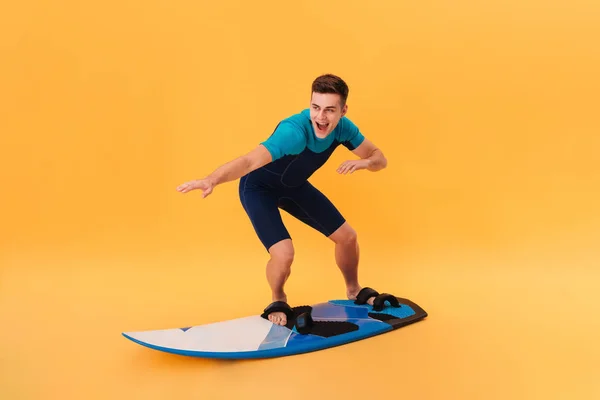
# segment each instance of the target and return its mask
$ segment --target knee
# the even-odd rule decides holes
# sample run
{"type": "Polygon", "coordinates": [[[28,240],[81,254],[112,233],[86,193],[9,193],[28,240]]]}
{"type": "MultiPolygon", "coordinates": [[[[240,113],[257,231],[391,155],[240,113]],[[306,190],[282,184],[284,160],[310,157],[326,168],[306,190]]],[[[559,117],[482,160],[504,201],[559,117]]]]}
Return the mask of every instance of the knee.
{"type": "Polygon", "coordinates": [[[340,244],[350,244],[348,245],[356,244],[358,240],[357,237],[357,233],[349,224],[345,224],[337,231],[330,237],[335,243],[340,244]]]}
{"type": "Polygon", "coordinates": [[[290,241],[286,240],[278,243],[272,246],[269,251],[272,260],[278,264],[282,265],[289,268],[294,260],[295,252],[294,248],[290,241]]]}
{"type": "Polygon", "coordinates": [[[343,242],[350,244],[354,244],[357,243],[357,232],[352,228],[350,228],[343,238],[343,242]]]}

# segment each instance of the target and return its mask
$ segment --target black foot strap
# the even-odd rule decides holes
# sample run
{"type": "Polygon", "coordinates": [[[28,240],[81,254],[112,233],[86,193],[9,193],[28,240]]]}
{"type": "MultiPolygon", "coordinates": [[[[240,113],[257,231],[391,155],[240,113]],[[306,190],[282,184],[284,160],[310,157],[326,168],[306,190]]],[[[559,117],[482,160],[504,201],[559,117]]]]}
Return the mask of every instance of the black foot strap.
{"type": "Polygon", "coordinates": [[[358,305],[362,305],[367,304],[367,301],[372,297],[380,296],[379,295],[379,293],[375,290],[369,287],[363,287],[359,292],[356,297],[356,299],[354,303],[358,305]]]}
{"type": "Polygon", "coordinates": [[[275,301],[265,308],[263,314],[261,314],[261,317],[267,319],[270,314],[274,312],[283,312],[286,316],[288,321],[294,319],[295,314],[291,307],[287,303],[283,301],[275,301]]]}
{"type": "Polygon", "coordinates": [[[310,333],[311,329],[314,325],[314,322],[310,311],[306,312],[304,312],[300,314],[296,317],[296,330],[301,334],[305,334],[310,333]]]}
{"type": "Polygon", "coordinates": [[[377,296],[374,300],[373,305],[373,310],[376,311],[381,311],[383,310],[385,306],[385,302],[388,301],[391,306],[397,308],[401,307],[400,306],[398,299],[394,296],[390,294],[386,293],[382,293],[377,296]]]}

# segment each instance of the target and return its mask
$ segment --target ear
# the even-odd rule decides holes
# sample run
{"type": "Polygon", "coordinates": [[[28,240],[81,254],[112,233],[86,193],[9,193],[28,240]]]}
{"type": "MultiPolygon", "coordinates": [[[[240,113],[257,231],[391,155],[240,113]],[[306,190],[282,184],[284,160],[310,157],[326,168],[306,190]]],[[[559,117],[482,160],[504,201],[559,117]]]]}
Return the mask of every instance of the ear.
{"type": "Polygon", "coordinates": [[[346,103],[342,109],[341,114],[342,118],[347,112],[348,108],[348,104],[346,103]]]}

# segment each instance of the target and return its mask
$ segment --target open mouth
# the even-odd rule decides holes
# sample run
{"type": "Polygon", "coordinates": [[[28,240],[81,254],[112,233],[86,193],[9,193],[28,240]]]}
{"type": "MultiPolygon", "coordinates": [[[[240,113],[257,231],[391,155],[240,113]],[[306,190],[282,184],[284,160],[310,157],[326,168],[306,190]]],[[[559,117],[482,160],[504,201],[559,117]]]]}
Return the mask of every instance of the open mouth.
{"type": "Polygon", "coordinates": [[[328,127],[329,124],[328,123],[324,124],[319,124],[319,123],[315,121],[317,128],[321,131],[325,131],[328,127]]]}

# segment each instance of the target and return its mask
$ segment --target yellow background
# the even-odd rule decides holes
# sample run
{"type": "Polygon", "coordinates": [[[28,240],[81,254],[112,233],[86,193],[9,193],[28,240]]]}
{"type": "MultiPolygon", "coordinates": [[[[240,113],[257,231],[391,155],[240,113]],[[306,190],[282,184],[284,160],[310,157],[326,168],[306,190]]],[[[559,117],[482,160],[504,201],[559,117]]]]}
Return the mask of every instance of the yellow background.
{"type": "MultiPolygon", "coordinates": [[[[307,398],[348,398],[389,396],[414,399],[590,399],[600,397],[600,240],[599,5],[591,1],[382,1],[274,2],[108,1],[100,2],[26,0],[2,4],[0,15],[0,185],[0,399],[307,398]],[[186,326],[258,313],[271,300],[263,271],[267,258],[238,201],[236,181],[224,185],[203,201],[197,191],[183,196],[174,190],[179,183],[208,174],[217,166],[253,148],[270,133],[279,120],[308,106],[311,79],[326,71],[341,75],[350,84],[349,117],[385,152],[390,166],[382,172],[338,176],[335,167],[353,155],[341,148],[311,180],[335,202],[359,233],[361,247],[361,283],[414,300],[430,313],[428,320],[376,338],[311,354],[263,361],[221,362],[172,356],[142,348],[119,336],[122,331],[186,326]]],[[[287,290],[290,302],[302,305],[344,296],[344,288],[333,259],[333,245],[298,222],[285,217],[298,251],[287,290]]]]}

